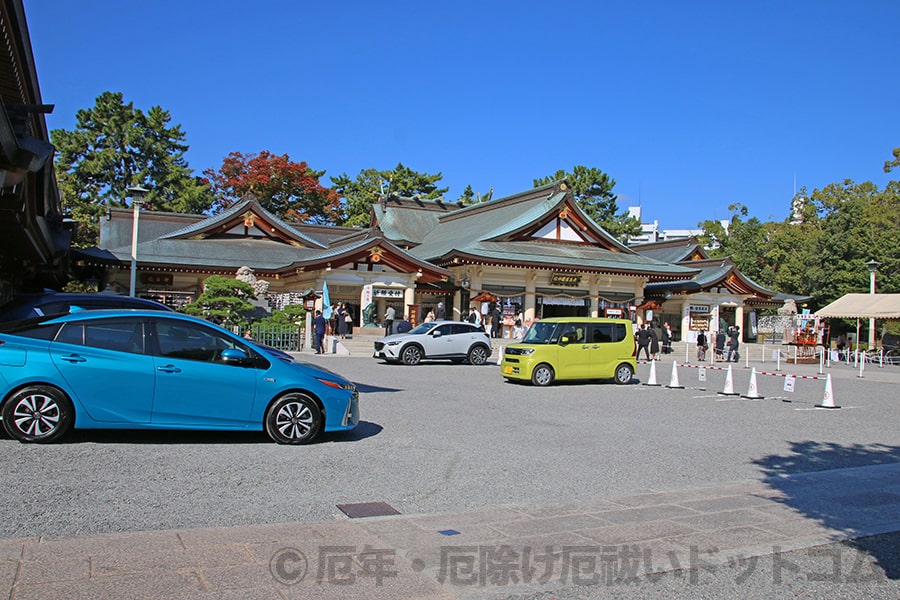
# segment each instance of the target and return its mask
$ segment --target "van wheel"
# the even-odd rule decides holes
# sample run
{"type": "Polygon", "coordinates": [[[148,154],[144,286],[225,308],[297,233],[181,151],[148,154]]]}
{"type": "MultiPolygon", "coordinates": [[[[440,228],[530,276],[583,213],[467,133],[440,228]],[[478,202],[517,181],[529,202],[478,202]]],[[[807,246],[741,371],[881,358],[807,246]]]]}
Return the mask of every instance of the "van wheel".
{"type": "Polygon", "coordinates": [[[617,367],[614,379],[616,384],[623,385],[628,384],[631,382],[634,373],[630,365],[623,363],[617,367]]]}
{"type": "Polygon", "coordinates": [[[534,368],[531,380],[534,385],[544,387],[550,385],[554,379],[554,371],[548,364],[540,364],[534,368]]]}

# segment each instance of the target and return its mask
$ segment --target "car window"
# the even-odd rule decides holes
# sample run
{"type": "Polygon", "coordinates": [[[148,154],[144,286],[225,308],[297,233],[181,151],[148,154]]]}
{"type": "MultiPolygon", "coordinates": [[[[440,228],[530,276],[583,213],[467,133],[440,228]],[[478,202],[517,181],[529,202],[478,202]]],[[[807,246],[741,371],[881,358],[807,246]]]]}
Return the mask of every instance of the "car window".
{"type": "Polygon", "coordinates": [[[250,355],[249,350],[245,346],[214,330],[194,323],[180,321],[158,320],[156,328],[160,355],[169,358],[176,358],[209,362],[219,361],[221,351],[230,348],[238,348],[250,355]]]}
{"type": "Polygon", "coordinates": [[[440,332],[441,336],[449,335],[455,332],[453,328],[453,324],[449,323],[445,323],[438,326],[434,328],[434,332],[440,332]]]}
{"type": "Polygon", "coordinates": [[[86,346],[116,351],[143,354],[145,346],[144,326],[142,322],[131,319],[102,319],[102,320],[73,323],[66,323],[56,337],[55,342],[86,346]]]}
{"type": "Polygon", "coordinates": [[[6,333],[19,336],[37,339],[52,340],[59,329],[59,324],[47,324],[40,322],[33,322],[37,320],[33,318],[25,321],[17,321],[10,323],[0,325],[0,333],[6,333]]]}
{"type": "Polygon", "coordinates": [[[429,322],[421,324],[409,331],[410,334],[418,335],[428,333],[436,324],[429,322]]]}
{"type": "Polygon", "coordinates": [[[535,344],[555,344],[558,338],[557,333],[558,329],[556,323],[548,323],[539,321],[532,324],[529,328],[523,342],[535,344]]]}
{"type": "Polygon", "coordinates": [[[622,341],[626,336],[626,332],[625,325],[620,323],[599,323],[592,326],[591,334],[593,343],[613,343],[622,341]]]}
{"type": "Polygon", "coordinates": [[[472,325],[467,323],[454,323],[451,330],[453,334],[466,334],[475,333],[479,331],[479,329],[472,325]]]}

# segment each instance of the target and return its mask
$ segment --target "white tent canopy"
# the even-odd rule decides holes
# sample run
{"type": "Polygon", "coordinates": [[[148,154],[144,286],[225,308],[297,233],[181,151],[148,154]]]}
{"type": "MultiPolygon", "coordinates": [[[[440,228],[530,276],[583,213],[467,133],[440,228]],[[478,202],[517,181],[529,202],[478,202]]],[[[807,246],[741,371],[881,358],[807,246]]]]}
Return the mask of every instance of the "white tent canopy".
{"type": "Polygon", "coordinates": [[[852,293],[846,295],[817,311],[814,315],[824,318],[865,318],[882,320],[887,319],[900,319],[900,294],[878,294],[852,293]]]}

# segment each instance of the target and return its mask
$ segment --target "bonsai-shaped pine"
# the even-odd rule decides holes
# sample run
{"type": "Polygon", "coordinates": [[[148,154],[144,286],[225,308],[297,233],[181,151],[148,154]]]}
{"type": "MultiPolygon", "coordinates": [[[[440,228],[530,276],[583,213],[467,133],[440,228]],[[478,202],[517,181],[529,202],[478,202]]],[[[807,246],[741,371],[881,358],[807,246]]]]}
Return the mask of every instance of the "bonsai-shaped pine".
{"type": "Polygon", "coordinates": [[[193,302],[179,309],[182,313],[201,317],[223,327],[227,328],[244,323],[247,319],[243,316],[254,309],[253,305],[247,299],[255,299],[253,286],[237,279],[215,275],[204,280],[204,288],[202,294],[193,302]]]}

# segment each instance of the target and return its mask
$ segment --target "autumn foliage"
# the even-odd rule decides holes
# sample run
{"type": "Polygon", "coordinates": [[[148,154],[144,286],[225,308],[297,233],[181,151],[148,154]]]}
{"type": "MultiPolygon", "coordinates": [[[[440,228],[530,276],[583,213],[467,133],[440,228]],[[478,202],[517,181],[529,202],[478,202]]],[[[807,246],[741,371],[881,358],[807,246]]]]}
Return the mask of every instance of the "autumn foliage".
{"type": "Polygon", "coordinates": [[[340,195],[321,185],[319,179],[325,172],[312,170],[306,162],[293,162],[287,154],[278,156],[266,150],[257,154],[229,153],[219,170],[210,169],[204,172],[216,197],[212,210],[216,213],[226,209],[249,194],[255,196],[264,207],[277,216],[287,221],[322,224],[340,224],[343,219],[340,195]]]}

